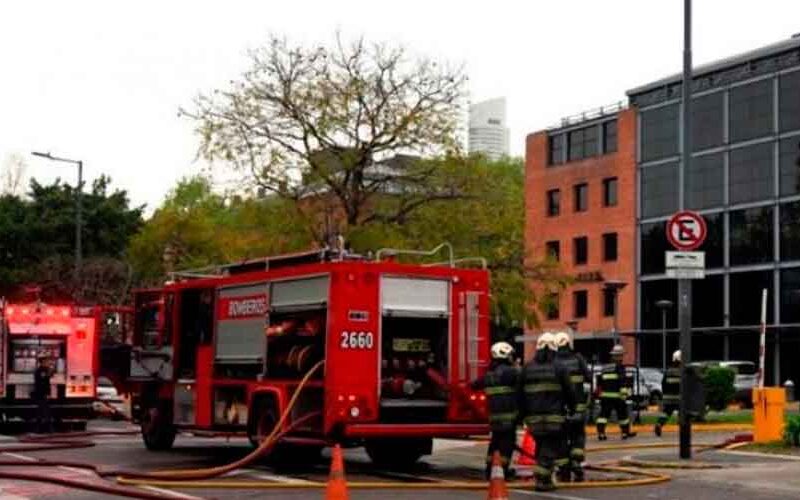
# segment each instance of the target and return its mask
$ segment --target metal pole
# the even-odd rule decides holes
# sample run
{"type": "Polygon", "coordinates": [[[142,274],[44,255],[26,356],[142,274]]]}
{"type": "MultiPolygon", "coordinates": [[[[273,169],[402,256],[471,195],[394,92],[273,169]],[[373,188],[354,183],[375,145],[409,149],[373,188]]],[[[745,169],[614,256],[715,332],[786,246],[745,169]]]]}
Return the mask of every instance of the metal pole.
{"type": "MultiPolygon", "coordinates": [[[[691,306],[692,302],[691,291],[691,281],[686,279],[680,279],[678,285],[680,340],[682,362],[681,391],[679,425],[680,459],[691,459],[691,425],[688,412],[690,404],[688,387],[689,383],[689,367],[692,359],[691,352],[691,306]]],[[[691,95],[692,73],[692,39],[691,35],[692,25],[692,0],[684,0],[684,53],[682,99],[683,121],[682,132],[682,155],[684,175],[688,175],[691,159],[691,95]]],[[[679,206],[684,207],[683,198],[679,206]]]]}
{"type": "Polygon", "coordinates": [[[667,358],[667,348],[666,327],[666,323],[667,319],[666,314],[666,308],[662,308],[662,371],[666,374],[667,358]]]}
{"type": "Polygon", "coordinates": [[[82,264],[82,192],[83,168],[82,161],[77,161],[78,173],[78,181],[76,195],[76,203],[77,207],[76,211],[75,260],[75,281],[80,293],[80,283],[82,264]]]}

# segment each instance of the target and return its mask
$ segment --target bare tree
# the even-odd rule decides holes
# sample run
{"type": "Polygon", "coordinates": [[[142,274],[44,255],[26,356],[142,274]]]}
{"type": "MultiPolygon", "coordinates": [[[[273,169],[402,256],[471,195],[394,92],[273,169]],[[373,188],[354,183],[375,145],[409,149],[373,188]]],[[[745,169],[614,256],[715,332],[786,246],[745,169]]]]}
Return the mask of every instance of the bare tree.
{"type": "Polygon", "coordinates": [[[0,174],[0,194],[6,194],[17,195],[22,194],[26,175],[27,165],[23,156],[17,153],[10,153],[5,157],[0,174]]]}
{"type": "Polygon", "coordinates": [[[273,36],[266,47],[250,52],[251,68],[228,89],[198,96],[191,110],[181,110],[182,114],[195,120],[202,140],[201,151],[208,159],[228,161],[250,176],[262,190],[295,201],[302,210],[308,199],[323,195],[336,201],[335,210],[350,227],[375,221],[398,222],[418,207],[435,200],[457,198],[457,190],[439,181],[434,163],[411,161],[414,157],[447,153],[458,149],[457,139],[466,78],[462,69],[428,59],[412,57],[401,47],[365,43],[363,38],[347,44],[337,35],[334,47],[302,47],[273,36]],[[394,203],[375,203],[375,199],[389,192],[394,203]],[[385,162],[401,153],[406,161],[385,162]]]}

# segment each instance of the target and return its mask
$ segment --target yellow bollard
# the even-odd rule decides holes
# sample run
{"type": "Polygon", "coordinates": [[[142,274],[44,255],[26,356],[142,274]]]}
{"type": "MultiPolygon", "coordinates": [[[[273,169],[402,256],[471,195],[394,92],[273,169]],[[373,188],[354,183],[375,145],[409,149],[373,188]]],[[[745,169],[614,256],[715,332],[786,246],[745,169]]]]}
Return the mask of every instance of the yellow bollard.
{"type": "Polygon", "coordinates": [[[754,407],[754,441],[760,443],[775,441],[782,439],[785,414],[786,394],[784,388],[778,387],[763,388],[754,388],[752,396],[754,407]]]}

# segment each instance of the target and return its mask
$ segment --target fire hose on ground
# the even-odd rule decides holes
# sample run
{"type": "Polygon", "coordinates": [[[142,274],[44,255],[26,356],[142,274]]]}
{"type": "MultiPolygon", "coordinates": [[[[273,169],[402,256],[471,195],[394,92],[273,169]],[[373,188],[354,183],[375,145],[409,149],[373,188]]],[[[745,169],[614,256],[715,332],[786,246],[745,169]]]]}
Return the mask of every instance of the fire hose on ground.
{"type": "MultiPolygon", "coordinates": [[[[99,484],[26,472],[12,472],[0,471],[0,478],[52,483],[63,486],[134,498],[163,499],[168,496],[143,491],[129,486],[155,486],[176,488],[280,489],[320,489],[326,487],[324,482],[273,482],[230,480],[220,481],[200,481],[218,477],[248,465],[268,454],[282,438],[310,419],[320,416],[318,412],[308,414],[292,422],[282,430],[303,389],[313,375],[325,362],[321,361],[309,370],[298,385],[286,408],[271,432],[254,450],[244,457],[226,465],[202,469],[170,470],[144,472],[106,468],[92,464],[65,460],[54,461],[42,459],[36,461],[10,460],[0,460],[0,466],[51,467],[56,466],[73,467],[91,471],[101,478],[116,477],[117,484],[99,484]]],[[[572,488],[588,488],[638,486],[660,483],[672,479],[668,475],[603,463],[596,465],[586,466],[587,470],[609,473],[622,473],[638,477],[633,479],[590,481],[561,486],[572,488]]],[[[56,437],[22,438],[23,445],[1,451],[25,452],[70,449],[94,446],[92,441],[77,441],[75,439],[101,435],[135,434],[131,432],[92,432],[72,433],[56,437]]],[[[413,483],[367,481],[349,482],[347,486],[353,489],[478,490],[486,488],[486,481],[449,481],[413,483]]],[[[675,447],[668,444],[638,445],[607,446],[590,451],[611,451],[615,449],[628,449],[658,447],[675,447]]],[[[509,482],[509,488],[530,488],[531,482],[509,482]]]]}

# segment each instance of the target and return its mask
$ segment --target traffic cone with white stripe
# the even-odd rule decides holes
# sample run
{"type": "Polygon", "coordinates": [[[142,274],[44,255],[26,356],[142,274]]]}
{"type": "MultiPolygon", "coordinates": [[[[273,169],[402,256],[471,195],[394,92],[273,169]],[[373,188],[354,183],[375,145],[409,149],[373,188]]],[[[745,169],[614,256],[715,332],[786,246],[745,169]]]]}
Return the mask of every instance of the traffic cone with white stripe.
{"type": "Polygon", "coordinates": [[[519,449],[516,458],[515,467],[518,478],[528,478],[533,477],[534,472],[533,469],[536,463],[535,458],[536,448],[536,444],[529,430],[525,429],[521,448],[519,449]]]}
{"type": "Polygon", "coordinates": [[[336,444],[333,448],[329,479],[326,488],[325,500],[349,500],[349,495],[346,481],[344,473],[343,457],[340,445],[336,444]]]}
{"type": "Polygon", "coordinates": [[[495,451],[492,458],[492,462],[487,500],[509,500],[509,496],[504,474],[501,457],[498,451],[495,451]]]}

